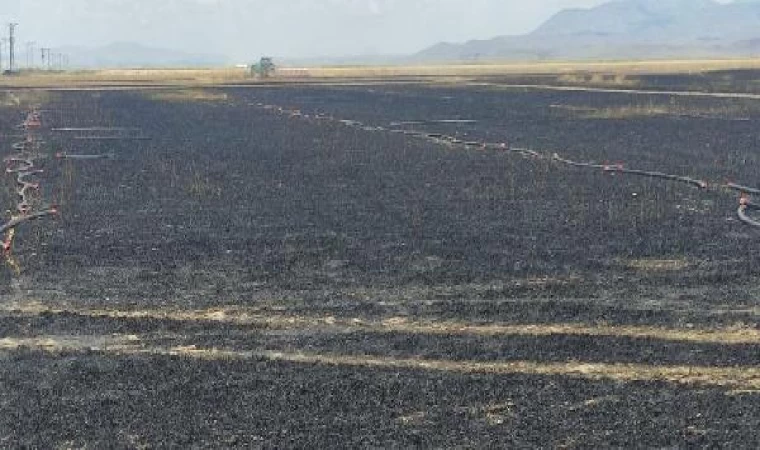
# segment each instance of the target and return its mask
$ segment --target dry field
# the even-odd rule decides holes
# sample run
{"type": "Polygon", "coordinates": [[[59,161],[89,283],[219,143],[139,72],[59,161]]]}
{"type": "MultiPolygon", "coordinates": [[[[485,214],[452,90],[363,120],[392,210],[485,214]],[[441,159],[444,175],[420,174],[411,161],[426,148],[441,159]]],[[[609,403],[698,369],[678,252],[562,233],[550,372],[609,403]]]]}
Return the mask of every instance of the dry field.
{"type": "MultiPolygon", "coordinates": [[[[520,66],[437,68],[434,82],[422,83],[426,68],[412,68],[382,84],[392,69],[321,69],[309,76],[325,82],[250,86],[240,73],[196,71],[118,71],[5,79],[3,83],[55,84],[60,91],[11,89],[0,98],[0,144],[10,152],[26,110],[40,106],[46,152],[39,158],[41,198],[60,207],[60,218],[28,223],[18,230],[14,252],[21,271],[0,270],[0,448],[96,448],[493,447],[758,447],[760,419],[760,251],[760,232],[737,221],[738,193],[570,166],[509,149],[523,148],[580,161],[621,161],[632,167],[757,185],[760,100],[540,89],[498,89],[489,84],[450,82],[478,70],[496,70],[499,78],[520,66]],[[57,153],[104,158],[58,159],[57,153]]],[[[604,63],[593,70],[687,72],[691,66],[755,69],[752,61],[724,62],[604,63]]],[[[0,192],[2,204],[17,202],[15,181],[7,176],[0,192]]],[[[627,75],[598,75],[593,83],[630,83],[627,75]]],[[[563,71],[566,65],[531,65],[530,71],[563,71]]]]}
{"type": "MultiPolygon", "coordinates": [[[[459,82],[486,77],[552,76],[555,81],[565,84],[594,85],[633,87],[638,85],[635,77],[643,75],[692,75],[716,71],[760,70],[760,59],[728,59],[723,60],[661,60],[588,62],[578,61],[556,62],[489,62],[448,64],[365,66],[285,67],[278,69],[277,76],[265,82],[300,82],[319,81],[406,80],[459,82]]],[[[237,68],[209,68],[205,69],[120,69],[22,73],[19,77],[0,77],[0,87],[42,87],[61,88],[81,86],[106,86],[127,88],[131,86],[172,85],[211,86],[221,84],[256,83],[249,76],[247,69],[237,68]]]]}

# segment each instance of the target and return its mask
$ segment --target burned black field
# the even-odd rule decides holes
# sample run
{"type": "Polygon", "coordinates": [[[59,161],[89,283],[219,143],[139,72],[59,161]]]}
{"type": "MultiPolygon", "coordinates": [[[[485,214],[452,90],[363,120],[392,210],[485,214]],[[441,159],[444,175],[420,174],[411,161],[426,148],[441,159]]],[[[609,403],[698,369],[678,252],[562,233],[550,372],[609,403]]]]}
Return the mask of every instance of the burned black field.
{"type": "MultiPolygon", "coordinates": [[[[0,309],[0,447],[336,447],[702,446],[757,447],[760,416],[760,300],[760,231],[737,220],[738,193],[721,187],[727,180],[758,188],[760,100],[454,86],[371,85],[231,88],[202,91],[51,91],[41,105],[46,153],[41,195],[60,207],[61,217],[19,227],[14,252],[22,271],[3,266],[0,309]],[[558,164],[552,156],[683,175],[709,182],[709,190],[662,180],[558,164]],[[60,129],[116,126],[129,131],[109,135],[60,129]],[[55,153],[113,156],[81,161],[54,158],[55,153]],[[542,159],[515,152],[516,147],[538,151],[542,159]]],[[[24,106],[0,108],[1,146],[10,150],[15,126],[25,115],[24,106]]],[[[7,177],[0,199],[13,204],[14,181],[7,177]]]]}

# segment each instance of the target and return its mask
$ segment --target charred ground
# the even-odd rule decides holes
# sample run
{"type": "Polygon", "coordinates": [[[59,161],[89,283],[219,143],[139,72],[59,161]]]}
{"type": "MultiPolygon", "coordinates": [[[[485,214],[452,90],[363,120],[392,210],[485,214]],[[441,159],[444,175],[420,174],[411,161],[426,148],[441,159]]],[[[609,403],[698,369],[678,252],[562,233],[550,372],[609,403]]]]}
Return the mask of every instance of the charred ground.
{"type": "MultiPolygon", "coordinates": [[[[395,127],[456,135],[467,141],[503,142],[583,160],[625,162],[627,166],[757,185],[759,101],[477,87],[373,86],[230,88],[202,96],[160,96],[143,92],[70,92],[53,94],[44,106],[46,127],[117,126],[137,129],[151,140],[85,140],[50,131],[50,152],[115,154],[115,159],[83,162],[47,161],[46,195],[61,206],[61,221],[35,224],[19,232],[17,254],[24,270],[20,277],[5,272],[0,337],[2,344],[0,442],[6,446],[198,445],[423,445],[427,446],[538,445],[757,445],[757,378],[733,384],[718,380],[758,370],[758,233],[735,220],[736,194],[702,191],[666,182],[578,170],[501,151],[443,145],[387,130],[395,127]],[[708,378],[699,382],[672,374],[652,374],[650,368],[691,367],[708,378]],[[494,324],[524,327],[505,333],[466,328],[494,324]],[[302,112],[292,117],[259,107],[264,103],[302,112]],[[336,119],[358,120],[386,130],[363,130],[336,119]],[[554,325],[588,327],[587,332],[539,330],[554,325]],[[534,365],[511,372],[498,364],[526,361],[534,365]],[[433,370],[413,363],[421,359],[447,362],[433,370]],[[602,364],[604,375],[599,375],[582,364],[602,364]],[[472,123],[436,123],[443,119],[469,119],[472,123]],[[317,355],[319,360],[298,361],[299,354],[317,355]],[[497,363],[487,371],[468,363],[497,363]],[[433,333],[430,323],[451,327],[433,333]]],[[[0,109],[2,129],[12,129],[22,110],[0,109]]]]}

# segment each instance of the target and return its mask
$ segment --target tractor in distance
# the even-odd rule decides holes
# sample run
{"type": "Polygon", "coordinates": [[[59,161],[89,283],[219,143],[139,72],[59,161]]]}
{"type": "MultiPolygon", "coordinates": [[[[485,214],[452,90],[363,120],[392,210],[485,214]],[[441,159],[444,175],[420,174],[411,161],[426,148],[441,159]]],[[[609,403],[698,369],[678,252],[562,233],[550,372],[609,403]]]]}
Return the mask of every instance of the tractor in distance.
{"type": "Polygon", "coordinates": [[[264,78],[269,78],[275,73],[276,67],[271,57],[262,57],[259,62],[250,66],[251,77],[264,78]]]}

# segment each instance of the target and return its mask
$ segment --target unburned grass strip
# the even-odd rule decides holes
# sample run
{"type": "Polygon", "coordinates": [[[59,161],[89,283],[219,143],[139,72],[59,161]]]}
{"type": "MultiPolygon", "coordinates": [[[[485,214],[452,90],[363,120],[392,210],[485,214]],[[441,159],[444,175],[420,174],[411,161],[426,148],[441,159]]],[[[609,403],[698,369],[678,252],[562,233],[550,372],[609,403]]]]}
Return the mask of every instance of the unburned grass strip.
{"type": "Polygon", "coordinates": [[[413,334],[493,336],[540,336],[563,335],[610,337],[623,337],[694,343],[731,344],[760,344],[760,329],[753,325],[741,324],[723,328],[701,328],[693,327],[671,328],[651,326],[637,326],[572,323],[542,324],[482,324],[459,321],[417,321],[402,317],[393,317],[382,320],[370,320],[359,318],[274,314],[240,308],[183,311],[175,310],[132,310],[55,308],[36,303],[0,305],[0,311],[12,314],[30,315],[53,314],[75,314],[87,317],[106,317],[116,319],[152,319],[185,322],[196,322],[203,321],[264,328],[268,329],[301,330],[316,329],[340,331],[366,331],[380,333],[390,333],[399,332],[413,334]]]}
{"type": "Polygon", "coordinates": [[[516,361],[490,362],[437,359],[402,358],[386,356],[349,355],[270,351],[242,351],[214,348],[200,348],[195,346],[155,347],[142,345],[138,336],[92,336],[88,337],[58,336],[48,336],[37,338],[0,338],[0,351],[12,351],[24,349],[56,353],[63,353],[75,351],[88,351],[120,355],[150,355],[184,357],[208,361],[262,359],[273,361],[310,365],[318,364],[332,366],[364,368],[383,370],[415,370],[470,374],[559,376],[595,380],[612,380],[622,382],[665,382],[692,386],[719,387],[746,392],[760,392],[760,367],[661,366],[627,363],[588,363],[580,361],[556,362],[516,361]]]}

